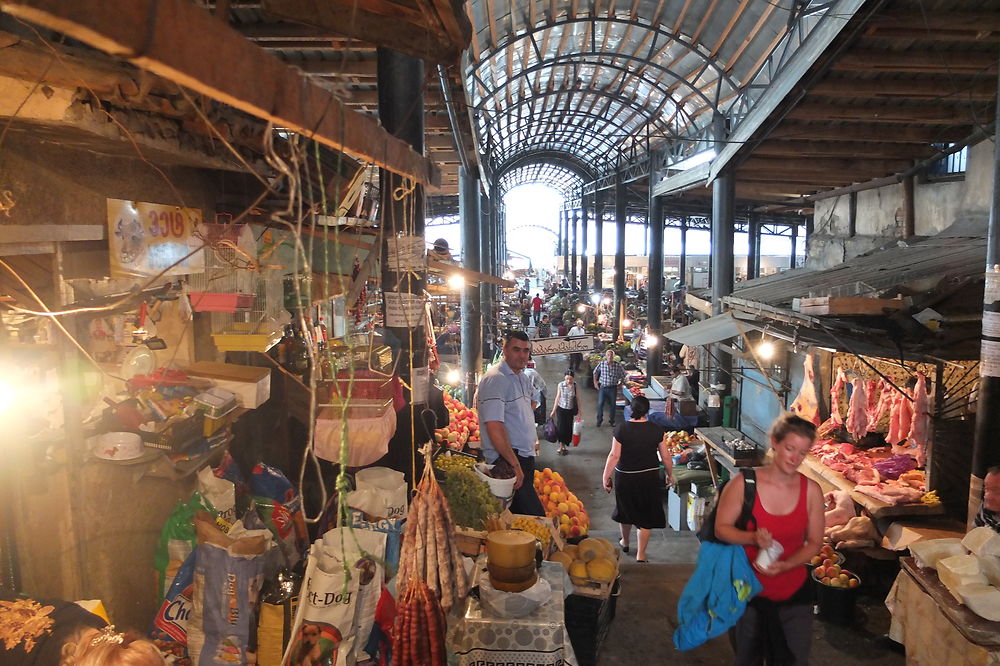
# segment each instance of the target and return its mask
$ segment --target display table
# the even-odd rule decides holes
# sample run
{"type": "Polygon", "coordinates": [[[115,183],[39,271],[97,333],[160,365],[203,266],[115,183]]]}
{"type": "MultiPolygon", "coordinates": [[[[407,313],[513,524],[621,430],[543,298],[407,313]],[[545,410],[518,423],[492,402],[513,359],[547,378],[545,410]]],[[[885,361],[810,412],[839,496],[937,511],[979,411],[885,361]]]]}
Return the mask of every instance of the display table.
{"type": "Polygon", "coordinates": [[[732,476],[738,472],[740,467],[756,467],[762,463],[763,453],[758,448],[753,455],[748,457],[734,458],[730,449],[726,442],[741,438],[747,439],[743,433],[735,429],[722,426],[718,427],[695,428],[694,433],[706,446],[706,458],[714,487],[719,488],[718,472],[715,464],[722,464],[732,476]]]}
{"type": "Polygon", "coordinates": [[[802,468],[803,473],[817,481],[822,486],[830,486],[849,493],[854,501],[868,512],[873,519],[906,516],[928,516],[944,514],[944,504],[929,505],[920,502],[892,505],[861,493],[855,492],[855,484],[840,473],[828,467],[814,454],[809,453],[803,463],[802,468]]]}
{"type": "Polygon", "coordinates": [[[886,605],[892,615],[890,637],[904,645],[908,664],[943,664],[963,666],[1000,664],[1000,623],[987,621],[956,601],[939,579],[935,570],[917,567],[913,558],[901,558],[901,570],[886,600],[886,605]]]}
{"type": "MultiPolygon", "coordinates": [[[[449,628],[447,644],[460,666],[492,664],[519,664],[535,666],[577,666],[577,661],[565,626],[564,603],[564,589],[565,571],[561,564],[553,562],[543,562],[539,573],[551,586],[551,598],[533,613],[523,618],[503,618],[497,616],[477,599],[470,596],[461,619],[449,628]]],[[[487,577],[485,555],[477,560],[472,585],[477,586],[481,577],[487,577]]]]}

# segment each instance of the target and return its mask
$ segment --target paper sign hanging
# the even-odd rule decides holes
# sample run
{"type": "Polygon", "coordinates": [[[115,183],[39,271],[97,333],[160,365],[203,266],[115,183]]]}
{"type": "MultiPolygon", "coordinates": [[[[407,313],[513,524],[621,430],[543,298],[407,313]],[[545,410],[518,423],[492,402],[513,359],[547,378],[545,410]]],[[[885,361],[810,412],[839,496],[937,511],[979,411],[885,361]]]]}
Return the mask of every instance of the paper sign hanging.
{"type": "Polygon", "coordinates": [[[980,375],[987,377],[1000,377],[1000,342],[988,340],[981,340],[981,346],[980,369],[980,375]]]}
{"type": "Polygon", "coordinates": [[[389,270],[400,272],[411,271],[423,271],[426,267],[426,251],[424,238],[416,236],[400,236],[387,239],[387,266],[389,270]]]}
{"type": "Polygon", "coordinates": [[[182,275],[204,273],[204,252],[199,247],[204,243],[192,233],[203,222],[200,209],[107,198],[108,234],[111,278],[151,277],[159,275],[182,275]]]}
{"type": "Polygon", "coordinates": [[[430,375],[429,367],[425,367],[419,368],[413,368],[411,378],[411,397],[413,404],[427,404],[429,397],[430,375]]]}
{"type": "Polygon", "coordinates": [[[531,340],[531,351],[532,355],[544,355],[588,352],[594,350],[594,338],[590,335],[585,336],[559,337],[537,339],[531,340]]]}
{"type": "Polygon", "coordinates": [[[424,304],[422,296],[403,292],[388,291],[384,293],[385,303],[385,322],[387,327],[402,328],[411,328],[423,325],[424,304]]]}

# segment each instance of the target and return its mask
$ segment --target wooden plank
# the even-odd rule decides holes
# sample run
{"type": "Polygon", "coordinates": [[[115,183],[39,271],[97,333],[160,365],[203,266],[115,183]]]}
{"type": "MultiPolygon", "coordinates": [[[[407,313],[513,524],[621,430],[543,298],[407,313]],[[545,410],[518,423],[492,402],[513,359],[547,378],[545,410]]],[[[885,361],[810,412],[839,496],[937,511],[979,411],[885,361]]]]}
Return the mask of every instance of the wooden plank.
{"type": "Polygon", "coordinates": [[[901,126],[888,128],[883,125],[867,124],[855,124],[838,126],[825,123],[789,122],[784,122],[769,135],[769,139],[799,139],[845,141],[870,141],[888,143],[913,143],[926,144],[957,141],[964,139],[969,134],[968,127],[938,127],[928,128],[912,126],[901,126]]]}
{"type": "Polygon", "coordinates": [[[1000,13],[986,10],[972,11],[964,11],[953,9],[943,9],[935,11],[891,11],[873,18],[868,27],[878,29],[883,27],[897,29],[903,28],[921,30],[925,33],[941,30],[965,30],[983,33],[987,32],[1000,31],[1000,13]]]}
{"type": "Polygon", "coordinates": [[[805,102],[797,106],[788,113],[786,117],[791,120],[847,121],[849,122],[918,124],[971,125],[975,122],[967,106],[955,106],[963,100],[955,99],[953,103],[945,106],[935,105],[905,105],[899,104],[876,106],[867,105],[857,106],[816,102],[805,102]]]}
{"type": "Polygon", "coordinates": [[[992,101],[996,98],[997,86],[996,81],[989,79],[964,79],[957,80],[952,77],[922,77],[918,79],[887,79],[883,77],[869,80],[828,78],[811,87],[808,92],[808,96],[830,96],[838,98],[883,99],[896,99],[907,98],[933,100],[948,97],[953,97],[961,100],[992,101]]]}
{"type": "Polygon", "coordinates": [[[59,0],[13,0],[2,5],[5,12],[65,34],[238,109],[316,139],[328,146],[436,188],[440,176],[435,166],[405,143],[385,131],[372,117],[346,109],[333,93],[253,44],[197,6],[185,0],[77,0],[71,4],[59,0]],[[218,53],[228,56],[220,60],[218,53]]]}
{"type": "Polygon", "coordinates": [[[0,244],[27,243],[33,243],[43,239],[47,242],[78,241],[85,241],[102,240],[107,238],[107,227],[103,225],[89,225],[34,224],[30,225],[0,225],[0,244]]]}
{"type": "Polygon", "coordinates": [[[712,305],[710,301],[698,297],[690,293],[685,293],[685,304],[691,307],[712,317],[712,305]]]}
{"type": "Polygon", "coordinates": [[[997,61],[996,54],[991,51],[976,52],[896,51],[853,50],[846,53],[832,64],[831,69],[835,71],[897,72],[935,74],[977,74],[986,76],[996,72],[997,61]]]}
{"type": "Polygon", "coordinates": [[[829,141],[795,140],[783,140],[765,141],[754,149],[753,155],[759,157],[830,157],[853,158],[898,159],[912,159],[929,157],[936,151],[929,145],[848,141],[842,142],[829,141]]]}
{"type": "Polygon", "coordinates": [[[884,299],[861,297],[817,297],[815,298],[803,298],[799,300],[798,312],[811,315],[880,315],[890,311],[900,310],[905,303],[901,298],[893,299],[884,299]]]}

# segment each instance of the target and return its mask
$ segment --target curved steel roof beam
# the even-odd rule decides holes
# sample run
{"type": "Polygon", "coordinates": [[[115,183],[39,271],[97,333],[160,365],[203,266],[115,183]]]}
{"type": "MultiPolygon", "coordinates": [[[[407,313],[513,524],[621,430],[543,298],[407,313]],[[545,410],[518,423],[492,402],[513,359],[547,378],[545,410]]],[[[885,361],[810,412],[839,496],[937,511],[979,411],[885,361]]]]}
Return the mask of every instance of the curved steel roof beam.
{"type": "Polygon", "coordinates": [[[598,135],[574,128],[571,128],[555,138],[551,135],[535,137],[537,140],[527,143],[523,141],[503,144],[495,147],[493,155],[500,164],[513,159],[527,152],[561,152],[590,162],[599,171],[603,171],[603,166],[616,163],[622,155],[619,147],[598,135]]]}
{"type": "Polygon", "coordinates": [[[517,73],[514,78],[502,85],[486,86],[487,94],[480,97],[474,108],[479,111],[490,101],[494,100],[506,90],[508,86],[521,77],[525,78],[546,68],[567,67],[582,64],[615,70],[626,74],[626,79],[630,77],[640,80],[661,91],[664,99],[673,101],[679,109],[681,105],[669,90],[685,85],[692,89],[683,99],[688,100],[694,97],[699,97],[706,107],[715,108],[715,104],[705,95],[704,91],[670,70],[662,70],[633,56],[620,55],[612,58],[614,60],[631,60],[644,62],[644,66],[656,69],[663,75],[672,76],[676,84],[666,89],[661,87],[662,81],[648,77],[643,75],[644,68],[633,70],[623,65],[612,63],[581,61],[571,60],[579,55],[593,55],[604,56],[603,52],[596,54],[571,54],[559,55],[549,61],[536,64],[517,73]]]}
{"type": "MultiPolygon", "coordinates": [[[[555,21],[549,21],[535,26],[529,30],[515,35],[504,35],[505,39],[500,39],[495,47],[484,52],[473,62],[470,58],[471,69],[479,70],[485,62],[492,68],[492,63],[486,62],[516,44],[526,39],[533,39],[535,34],[553,28],[582,23],[598,23],[621,24],[657,33],[647,50],[646,62],[652,62],[652,55],[666,45],[657,43],[658,37],[663,37],[669,42],[676,42],[686,49],[688,53],[706,62],[723,79],[734,88],[739,88],[726,71],[724,66],[716,62],[710,55],[699,50],[698,44],[690,41],[677,32],[667,29],[661,25],[655,25],[634,19],[611,17],[564,17],[555,21]]],[[[592,50],[596,52],[596,36],[594,30],[591,30],[591,38],[592,50]]],[[[614,51],[606,51],[619,57],[627,55],[614,51]]],[[[472,72],[466,71],[467,77],[472,72]]]]}
{"type": "Polygon", "coordinates": [[[495,173],[498,174],[498,180],[505,172],[535,165],[544,165],[549,164],[572,172],[584,180],[593,179],[597,173],[589,167],[586,162],[579,160],[574,156],[561,151],[533,151],[527,153],[523,153],[499,165],[495,173]]]}

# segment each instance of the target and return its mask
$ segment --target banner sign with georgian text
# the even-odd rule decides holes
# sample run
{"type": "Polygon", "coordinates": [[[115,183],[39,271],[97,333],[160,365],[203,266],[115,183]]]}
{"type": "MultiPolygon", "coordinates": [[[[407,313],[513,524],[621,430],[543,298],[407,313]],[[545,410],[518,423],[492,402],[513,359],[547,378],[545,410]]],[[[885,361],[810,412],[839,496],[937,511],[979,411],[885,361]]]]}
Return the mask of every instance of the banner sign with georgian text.
{"type": "Polygon", "coordinates": [[[559,337],[533,339],[531,342],[531,354],[535,356],[555,354],[578,353],[588,352],[594,350],[594,338],[590,335],[583,336],[559,337]]]}

